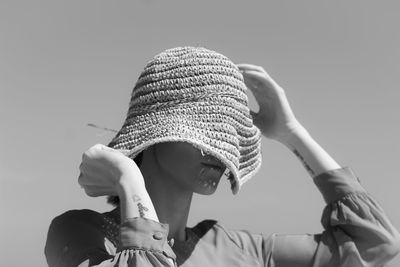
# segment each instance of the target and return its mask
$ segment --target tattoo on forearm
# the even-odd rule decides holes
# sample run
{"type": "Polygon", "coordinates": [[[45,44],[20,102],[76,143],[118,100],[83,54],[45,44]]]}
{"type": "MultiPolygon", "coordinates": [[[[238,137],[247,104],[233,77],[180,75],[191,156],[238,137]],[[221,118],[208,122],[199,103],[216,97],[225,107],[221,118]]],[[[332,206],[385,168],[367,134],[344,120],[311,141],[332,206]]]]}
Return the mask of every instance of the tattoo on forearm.
{"type": "Polygon", "coordinates": [[[300,159],[302,163],[305,167],[306,169],[310,174],[310,175],[314,176],[315,174],[315,173],[307,163],[303,157],[301,155],[295,148],[293,151],[296,156],[300,159]]]}
{"type": "Polygon", "coordinates": [[[133,200],[136,204],[137,202],[137,205],[140,217],[144,217],[146,211],[147,213],[148,209],[148,208],[143,205],[140,201],[141,201],[141,198],[137,195],[136,194],[132,196],[133,198],[133,200]]]}
{"type": "Polygon", "coordinates": [[[145,210],[147,213],[148,209],[148,208],[143,205],[143,204],[139,202],[137,205],[140,217],[144,217],[145,213],[144,215],[145,210]]]}

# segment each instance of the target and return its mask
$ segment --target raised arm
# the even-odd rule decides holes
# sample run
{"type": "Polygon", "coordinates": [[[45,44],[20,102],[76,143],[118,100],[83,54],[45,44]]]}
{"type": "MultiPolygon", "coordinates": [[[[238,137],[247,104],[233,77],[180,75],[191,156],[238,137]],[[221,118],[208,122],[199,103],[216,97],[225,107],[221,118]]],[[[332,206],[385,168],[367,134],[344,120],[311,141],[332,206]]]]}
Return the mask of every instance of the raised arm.
{"type": "Polygon", "coordinates": [[[141,172],[134,162],[119,151],[110,148],[100,144],[92,147],[83,154],[80,170],[79,183],[84,189],[86,194],[93,197],[111,195],[118,195],[120,200],[120,212],[121,216],[118,245],[113,253],[104,226],[104,219],[99,213],[88,210],[76,210],[67,212],[54,218],[49,228],[45,249],[46,258],[49,266],[66,267],[77,267],[100,266],[104,267],[119,266],[153,266],[153,262],[159,266],[175,266],[175,255],[167,242],[168,226],[159,222],[151,200],[147,192],[141,172]]]}
{"type": "Polygon", "coordinates": [[[320,266],[381,266],[393,258],[400,250],[400,235],[391,223],[380,204],[361,186],[359,178],[354,173],[350,167],[340,167],[328,154],[311,136],[306,130],[302,129],[289,135],[281,142],[291,150],[298,158],[312,177],[327,204],[322,215],[321,221],[325,230],[322,234],[305,236],[285,235],[277,235],[274,241],[277,249],[274,257],[276,262],[295,264],[298,266],[320,266]],[[292,258],[297,253],[289,253],[297,250],[299,260],[303,258],[307,264],[303,265],[298,264],[298,259],[292,258]],[[305,257],[307,251],[315,251],[310,258],[305,257]],[[310,261],[314,265],[307,265],[310,261]]]}
{"type": "Polygon", "coordinates": [[[89,196],[94,197],[112,195],[118,195],[120,199],[120,206],[121,222],[134,218],[147,218],[158,222],[158,218],[150,198],[145,187],[144,179],[142,174],[136,163],[124,155],[125,151],[117,150],[108,147],[101,144],[96,144],[83,153],[80,169],[81,172],[78,181],[81,186],[89,196]]]}
{"type": "Polygon", "coordinates": [[[311,136],[307,130],[303,127],[299,126],[298,128],[287,135],[283,138],[279,139],[278,141],[283,144],[287,147],[296,155],[312,178],[316,177],[320,174],[324,172],[340,168],[341,166],[319,145],[311,136]]]}
{"type": "MultiPolygon", "coordinates": [[[[238,240],[250,238],[255,238],[259,240],[250,244],[262,244],[255,248],[256,253],[263,260],[264,266],[284,267],[289,266],[307,267],[316,266],[333,266],[338,267],[349,266],[353,267],[370,266],[382,266],[400,252],[400,234],[393,226],[380,205],[361,185],[358,177],[356,177],[350,167],[341,167],[311,136],[295,117],[290,107],[284,91],[267,73],[262,67],[249,64],[238,64],[247,86],[252,91],[258,102],[260,109],[258,113],[252,113],[254,123],[258,126],[265,137],[281,143],[288,147],[300,160],[313,179],[327,204],[322,215],[321,222],[325,230],[320,234],[301,234],[297,235],[275,234],[269,237],[251,237],[241,234],[235,235],[238,240]]],[[[239,241],[242,245],[247,242],[239,241]]]]}

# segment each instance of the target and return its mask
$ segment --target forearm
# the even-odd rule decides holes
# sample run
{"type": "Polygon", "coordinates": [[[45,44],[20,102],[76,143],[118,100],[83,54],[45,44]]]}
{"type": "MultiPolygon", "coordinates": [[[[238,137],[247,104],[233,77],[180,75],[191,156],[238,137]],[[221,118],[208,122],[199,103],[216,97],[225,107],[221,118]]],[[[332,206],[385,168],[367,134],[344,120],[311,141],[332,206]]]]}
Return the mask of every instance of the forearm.
{"type": "Polygon", "coordinates": [[[150,197],[147,192],[144,185],[142,186],[133,187],[129,184],[130,185],[121,185],[118,191],[119,191],[120,208],[121,222],[123,222],[127,219],[131,218],[140,217],[144,218],[151,219],[158,222],[159,221],[152,202],[150,197]]]}
{"type": "Polygon", "coordinates": [[[303,165],[311,176],[315,177],[322,173],[330,170],[337,169],[341,167],[319,144],[315,141],[304,127],[300,127],[295,131],[294,131],[283,139],[278,141],[287,147],[299,158],[303,165]]]}

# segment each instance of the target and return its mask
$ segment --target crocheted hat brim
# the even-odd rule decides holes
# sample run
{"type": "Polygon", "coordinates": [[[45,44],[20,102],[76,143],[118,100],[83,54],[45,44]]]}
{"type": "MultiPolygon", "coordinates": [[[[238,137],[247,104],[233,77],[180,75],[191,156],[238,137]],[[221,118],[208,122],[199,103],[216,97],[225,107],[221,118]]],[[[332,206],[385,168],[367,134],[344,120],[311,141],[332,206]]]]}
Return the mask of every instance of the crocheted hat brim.
{"type": "Polygon", "coordinates": [[[134,158],[142,151],[155,144],[163,142],[185,142],[189,143],[198,149],[201,149],[207,153],[215,157],[223,163],[233,176],[233,180],[230,180],[232,193],[237,194],[243,184],[257,172],[261,165],[261,157],[251,157],[261,153],[261,146],[260,139],[255,138],[255,149],[244,155],[242,155],[243,159],[252,158],[252,160],[243,162],[245,166],[238,161],[241,157],[238,149],[239,145],[226,142],[227,141],[217,141],[209,136],[198,128],[190,126],[182,122],[172,122],[166,119],[169,123],[163,124],[159,123],[152,130],[150,125],[147,127],[142,127],[135,131],[124,128],[117,134],[119,143],[115,143],[111,142],[108,146],[118,149],[129,149],[128,157],[134,158]],[[236,151],[236,154],[226,152],[228,151],[236,151]],[[123,134],[123,132],[128,132],[128,134],[123,134]],[[218,142],[217,146],[214,142],[218,142]]]}

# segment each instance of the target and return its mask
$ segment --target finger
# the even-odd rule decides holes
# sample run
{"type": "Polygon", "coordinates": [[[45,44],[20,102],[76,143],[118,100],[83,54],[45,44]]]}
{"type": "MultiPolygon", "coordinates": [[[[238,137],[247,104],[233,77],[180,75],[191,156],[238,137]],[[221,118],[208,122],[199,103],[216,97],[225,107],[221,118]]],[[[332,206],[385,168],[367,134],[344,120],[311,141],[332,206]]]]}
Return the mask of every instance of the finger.
{"type": "Polygon", "coordinates": [[[82,155],[82,162],[87,161],[89,157],[88,155],[88,151],[85,151],[82,155]]]}
{"type": "Polygon", "coordinates": [[[115,152],[118,151],[116,149],[109,147],[105,145],[100,144],[102,145],[100,146],[99,146],[101,150],[103,150],[115,152]]]}
{"type": "Polygon", "coordinates": [[[96,184],[94,185],[86,185],[82,186],[85,190],[86,191],[95,191],[105,193],[114,193],[114,186],[112,185],[100,185],[96,184]]]}
{"type": "Polygon", "coordinates": [[[125,156],[129,156],[131,154],[131,150],[125,149],[117,149],[117,151],[125,155],[125,156]]]}
{"type": "Polygon", "coordinates": [[[114,193],[113,187],[111,186],[94,185],[87,185],[89,186],[85,186],[85,189],[89,191],[95,191],[103,193],[114,193]]]}
{"type": "Polygon", "coordinates": [[[83,175],[83,174],[82,171],[78,177],[78,184],[82,187],[83,187],[82,183],[83,175]]]}
{"type": "Polygon", "coordinates": [[[93,153],[95,153],[100,150],[103,150],[104,145],[102,144],[98,144],[100,143],[96,144],[90,147],[85,153],[89,154],[87,155],[89,156],[93,153]]]}
{"type": "Polygon", "coordinates": [[[100,187],[109,187],[113,185],[111,184],[106,181],[105,183],[103,180],[99,181],[98,179],[93,179],[93,176],[89,176],[81,172],[78,178],[78,183],[82,188],[89,187],[97,186],[100,187]]]}
{"type": "Polygon", "coordinates": [[[94,197],[109,195],[113,195],[115,194],[114,190],[113,190],[109,188],[91,187],[85,187],[84,189],[86,194],[89,196],[94,197]]]}
{"type": "Polygon", "coordinates": [[[78,178],[78,182],[81,186],[82,187],[95,186],[99,186],[106,187],[111,186],[108,184],[104,184],[103,186],[103,181],[95,180],[92,179],[87,177],[87,175],[83,175],[82,177],[78,178]]]}
{"type": "Polygon", "coordinates": [[[243,75],[244,81],[247,87],[253,92],[257,93],[262,91],[261,89],[263,86],[262,77],[255,75],[251,75],[253,74],[247,75],[243,75]]]}
{"type": "Polygon", "coordinates": [[[243,78],[248,80],[254,84],[255,82],[256,87],[259,87],[263,85],[264,84],[268,86],[278,86],[276,82],[266,73],[261,73],[257,71],[247,71],[243,73],[243,78]]]}
{"type": "Polygon", "coordinates": [[[93,179],[92,179],[86,174],[81,172],[78,178],[78,182],[82,188],[83,187],[94,185],[98,185],[100,183],[97,181],[93,181],[93,179]]]}
{"type": "Polygon", "coordinates": [[[103,151],[111,152],[114,153],[118,153],[118,151],[116,149],[106,146],[102,144],[99,144],[98,148],[103,151]]]}
{"type": "Polygon", "coordinates": [[[260,66],[252,64],[244,63],[240,63],[235,65],[241,70],[248,71],[252,70],[255,71],[266,72],[262,66],[260,66]]]}
{"type": "Polygon", "coordinates": [[[79,171],[85,175],[93,172],[93,168],[96,168],[95,162],[91,161],[82,162],[84,161],[82,161],[79,166],[79,171]]]}
{"type": "Polygon", "coordinates": [[[125,149],[116,149],[103,145],[101,145],[100,144],[99,149],[111,152],[118,153],[118,152],[124,154],[125,156],[130,155],[128,154],[132,151],[131,150],[125,149]]]}
{"type": "Polygon", "coordinates": [[[99,152],[103,151],[112,152],[116,152],[116,150],[114,149],[99,143],[98,143],[89,148],[85,153],[88,155],[86,156],[92,157],[96,155],[98,155],[99,152]]]}
{"type": "Polygon", "coordinates": [[[84,168],[83,165],[84,165],[83,162],[81,162],[78,168],[80,169],[78,170],[82,173],[84,168]]]}
{"type": "Polygon", "coordinates": [[[240,70],[244,70],[242,73],[242,74],[244,78],[247,76],[251,76],[256,77],[261,80],[263,80],[271,84],[272,85],[277,85],[277,84],[265,70],[260,66],[255,66],[258,68],[248,68],[250,69],[244,68],[240,70]]]}
{"type": "Polygon", "coordinates": [[[247,71],[243,72],[243,76],[249,76],[258,77],[262,79],[268,80],[272,80],[271,76],[266,72],[262,72],[255,70],[245,70],[247,71]]]}
{"type": "Polygon", "coordinates": [[[91,171],[87,172],[85,172],[80,174],[78,178],[78,181],[80,185],[85,186],[90,186],[94,185],[106,187],[111,185],[115,182],[111,177],[107,176],[103,176],[97,172],[91,171]]]}

